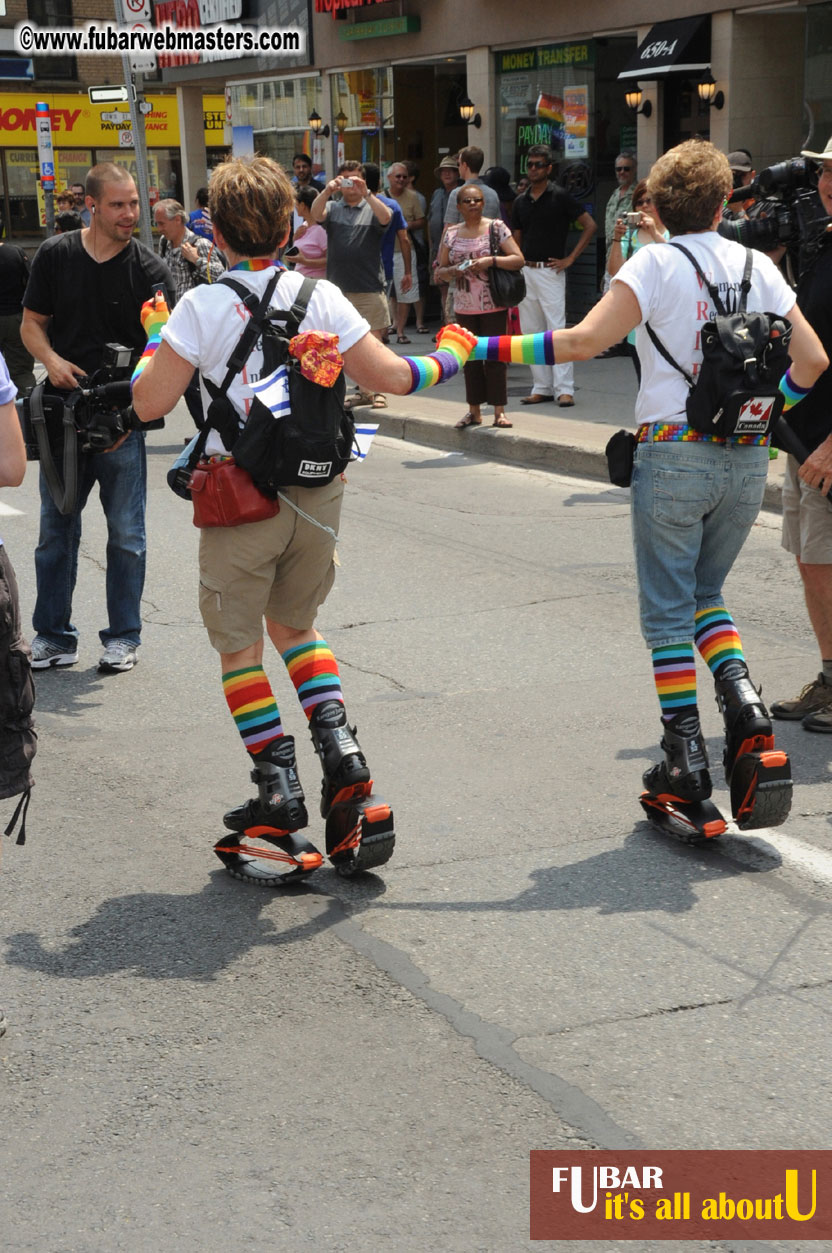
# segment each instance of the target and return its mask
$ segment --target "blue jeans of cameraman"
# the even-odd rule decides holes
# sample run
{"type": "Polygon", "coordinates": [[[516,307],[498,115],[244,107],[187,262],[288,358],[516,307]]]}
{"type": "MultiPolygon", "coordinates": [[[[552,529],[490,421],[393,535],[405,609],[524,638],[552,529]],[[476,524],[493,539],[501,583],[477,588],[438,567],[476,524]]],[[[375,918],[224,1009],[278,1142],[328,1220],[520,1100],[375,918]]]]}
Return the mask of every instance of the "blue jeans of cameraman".
{"type": "Polygon", "coordinates": [[[98,482],[100,497],[108,528],[106,559],[106,590],[108,627],[99,633],[104,647],[117,638],[139,646],[141,629],[141,600],[145,578],[146,556],[145,511],[147,482],[145,434],[134,431],[116,451],[80,455],[78,497],[73,513],[64,516],[57,509],[41,471],[40,480],[41,510],[39,542],[35,554],[37,597],[33,618],[34,631],[52,643],[71,652],[76,646],[79,633],[71,621],[73,594],[76,582],[83,510],[94,484],[98,482]]]}

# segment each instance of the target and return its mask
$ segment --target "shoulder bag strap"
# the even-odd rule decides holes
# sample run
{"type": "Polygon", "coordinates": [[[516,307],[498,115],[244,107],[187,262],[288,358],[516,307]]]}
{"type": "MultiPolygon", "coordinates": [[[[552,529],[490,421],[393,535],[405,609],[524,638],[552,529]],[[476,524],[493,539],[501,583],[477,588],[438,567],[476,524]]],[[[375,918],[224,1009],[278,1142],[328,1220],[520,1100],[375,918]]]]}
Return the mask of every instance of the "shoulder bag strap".
{"type": "Polygon", "coordinates": [[[69,515],[74,509],[77,501],[78,469],[77,434],[74,417],[74,403],[65,402],[63,408],[63,422],[64,444],[62,482],[54,461],[46,427],[46,421],[43,403],[44,381],[40,381],[33,389],[29,397],[30,413],[34,432],[38,443],[39,457],[44,478],[56,507],[63,516],[69,515]]]}
{"type": "Polygon", "coordinates": [[[673,357],[654,331],[649,322],[645,322],[644,325],[650,339],[656,349],[664,359],[684,377],[690,388],[694,388],[695,382],[692,375],[681,366],[673,357]]]}

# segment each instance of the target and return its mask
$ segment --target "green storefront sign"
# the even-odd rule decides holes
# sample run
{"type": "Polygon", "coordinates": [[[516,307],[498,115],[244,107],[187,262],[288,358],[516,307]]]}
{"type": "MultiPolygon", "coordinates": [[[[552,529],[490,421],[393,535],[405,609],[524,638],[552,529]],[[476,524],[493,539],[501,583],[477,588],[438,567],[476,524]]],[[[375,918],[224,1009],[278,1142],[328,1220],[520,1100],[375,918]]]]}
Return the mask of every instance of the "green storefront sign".
{"type": "Polygon", "coordinates": [[[561,67],[592,68],[594,64],[594,42],[588,41],[583,43],[551,45],[524,49],[515,49],[495,53],[496,69],[498,73],[524,72],[561,67]]]}
{"type": "Polygon", "coordinates": [[[343,27],[340,33],[341,40],[354,40],[376,38],[410,33],[419,31],[421,27],[421,20],[419,16],[402,16],[357,23],[343,27]]]}

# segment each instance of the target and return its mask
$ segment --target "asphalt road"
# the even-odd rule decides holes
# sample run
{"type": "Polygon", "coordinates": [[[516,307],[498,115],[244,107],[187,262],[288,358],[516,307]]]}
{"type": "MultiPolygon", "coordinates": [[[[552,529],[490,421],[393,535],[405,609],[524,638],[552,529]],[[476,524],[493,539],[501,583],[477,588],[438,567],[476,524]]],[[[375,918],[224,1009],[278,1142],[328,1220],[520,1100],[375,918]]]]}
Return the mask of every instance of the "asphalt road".
{"type": "MultiPolygon", "coordinates": [[[[96,669],[103,602],[104,525],[97,503],[87,507],[75,609],[82,636],[79,666],[38,677],[39,750],[27,846],[3,845],[1,998],[10,1026],[1,1041],[0,1231],[8,1253],[117,1250],[514,1250],[528,1246],[528,1153],[531,1148],[809,1148],[829,1145],[832,1097],[828,1066],[831,860],[829,742],[789,724],[777,741],[793,755],[794,813],[786,828],[690,850],[649,830],[637,802],[642,768],[656,759],[659,726],[648,656],[638,634],[625,491],[379,440],[366,464],[351,473],[340,546],[341,572],[318,622],[340,661],[346,698],[380,791],[396,811],[395,858],[376,875],[345,882],[328,867],[294,890],[252,889],[229,878],[211,851],[225,809],[251,794],[244,754],[221,695],[219,669],[196,612],[196,530],[163,479],[187,425],[177,418],[167,433],[150,435],[150,543],[143,648],[133,673],[101,677],[96,669]]],[[[779,548],[778,520],[762,515],[727,589],[755,676],[770,699],[795,694],[818,668],[792,561],[779,548]]],[[[5,493],[0,531],[17,566],[26,617],[32,603],[38,479],[31,471],[22,489],[5,493]]],[[[318,790],[317,766],[289,681],[274,653],[269,667],[309,796],[318,790]]],[[[703,716],[713,759],[720,760],[720,723],[703,675],[703,716]]]]}

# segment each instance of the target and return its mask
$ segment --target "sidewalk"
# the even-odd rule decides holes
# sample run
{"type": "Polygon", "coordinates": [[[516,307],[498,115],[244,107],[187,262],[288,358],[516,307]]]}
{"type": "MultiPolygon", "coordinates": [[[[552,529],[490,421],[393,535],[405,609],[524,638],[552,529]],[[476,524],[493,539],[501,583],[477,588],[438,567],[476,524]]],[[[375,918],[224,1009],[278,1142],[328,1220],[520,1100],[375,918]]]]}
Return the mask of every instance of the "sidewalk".
{"type": "MultiPolygon", "coordinates": [[[[633,429],[636,380],[632,361],[623,357],[575,364],[575,408],[561,410],[554,401],[537,406],[522,406],[519,399],[530,392],[530,372],[526,366],[509,366],[507,414],[515,426],[510,430],[490,427],[491,409],[483,409],[483,426],[456,430],[455,424],[467,410],[461,373],[449,383],[406,397],[388,395],[388,408],[381,411],[363,407],[355,411],[359,419],[379,423],[379,433],[452,452],[461,452],[538,469],[599,479],[608,483],[604,450],[609,436],[622,427],[633,429]]],[[[770,465],[763,508],[779,511],[786,456],[782,453],[770,465]]],[[[424,354],[433,350],[432,335],[418,335],[409,327],[410,346],[389,345],[397,354],[424,354]]]]}

